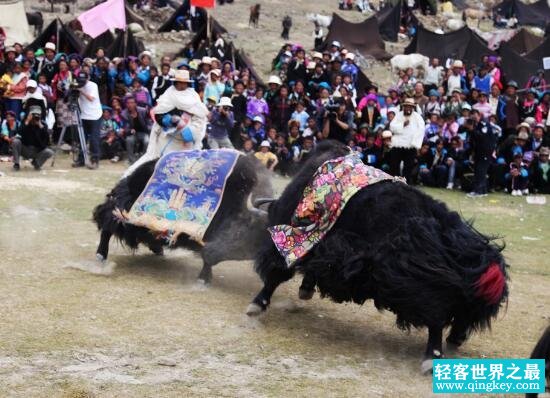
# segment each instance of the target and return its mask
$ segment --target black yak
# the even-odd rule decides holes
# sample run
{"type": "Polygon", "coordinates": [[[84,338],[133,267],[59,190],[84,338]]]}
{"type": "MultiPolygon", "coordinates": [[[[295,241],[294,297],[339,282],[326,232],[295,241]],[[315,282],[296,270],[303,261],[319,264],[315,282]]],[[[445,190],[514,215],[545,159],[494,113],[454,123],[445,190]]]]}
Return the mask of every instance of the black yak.
{"type": "MultiPolygon", "coordinates": [[[[337,302],[354,302],[360,304],[371,298],[379,310],[387,309],[396,314],[398,327],[404,329],[428,327],[429,336],[422,368],[425,373],[431,369],[432,359],[442,357],[442,336],[444,327],[451,326],[447,341],[450,345],[459,346],[468,338],[470,332],[488,327],[507,298],[507,266],[501,253],[502,249],[443,204],[411,186],[390,180],[379,182],[361,189],[349,201],[331,230],[312,250],[289,267],[269,236],[264,235],[262,246],[258,252],[254,268],[265,285],[248,307],[247,314],[252,316],[266,310],[276,288],[298,272],[305,275],[300,288],[300,298],[309,299],[316,286],[322,297],[328,297],[337,302]]],[[[286,188],[280,198],[269,206],[268,226],[289,224],[293,214],[315,172],[325,161],[349,154],[349,148],[341,144],[329,141],[319,144],[316,150],[286,188]]]]}
{"type": "MultiPolygon", "coordinates": [[[[533,350],[533,351],[530,357],[532,359],[544,359],[546,367],[546,390],[550,393],[550,326],[548,326],[533,350]]],[[[538,394],[531,393],[526,395],[527,398],[532,397],[537,397],[538,394]]]]}
{"type": "MultiPolygon", "coordinates": [[[[212,277],[212,267],[220,261],[231,260],[251,259],[265,229],[265,218],[258,209],[248,209],[247,203],[250,195],[271,195],[271,183],[254,157],[239,156],[232,173],[227,180],[223,197],[218,211],[207,229],[203,239],[205,243],[204,247],[184,234],[179,236],[173,247],[183,247],[200,252],[204,263],[198,280],[208,284],[212,277]]],[[[142,165],[129,176],[119,181],[107,196],[105,201],[94,209],[93,218],[102,235],[97,250],[97,258],[102,261],[107,259],[111,235],[116,236],[123,244],[133,250],[137,249],[140,243],[146,245],[153,253],[161,255],[167,243],[164,239],[158,239],[150,230],[123,222],[112,213],[119,210],[129,211],[133,204],[141,194],[154,171],[157,160],[153,160],[142,165]]]]}

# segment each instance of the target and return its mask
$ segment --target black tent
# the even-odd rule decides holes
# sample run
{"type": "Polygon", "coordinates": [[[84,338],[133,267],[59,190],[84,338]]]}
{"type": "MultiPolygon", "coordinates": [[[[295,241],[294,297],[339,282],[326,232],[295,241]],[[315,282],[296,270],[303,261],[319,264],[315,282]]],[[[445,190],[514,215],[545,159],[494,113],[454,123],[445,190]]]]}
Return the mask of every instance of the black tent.
{"type": "Polygon", "coordinates": [[[115,38],[111,45],[105,51],[105,55],[110,58],[119,57],[124,57],[132,55],[137,57],[145,48],[142,42],[134,37],[131,31],[127,30],[128,31],[119,30],[117,33],[115,38]]]}
{"type": "Polygon", "coordinates": [[[520,55],[525,54],[530,52],[539,46],[543,42],[543,38],[535,35],[531,33],[527,30],[522,28],[507,43],[510,48],[520,55]]]}
{"type": "Polygon", "coordinates": [[[548,5],[547,0],[538,0],[537,2],[530,4],[526,4],[518,0],[504,0],[503,2],[493,7],[493,13],[500,15],[506,18],[516,17],[521,25],[529,25],[538,26],[544,29],[550,22],[550,8],[548,5]]]}
{"type": "MultiPolygon", "coordinates": [[[[389,41],[396,42],[398,38],[398,34],[402,23],[403,15],[403,4],[401,0],[392,5],[391,3],[380,10],[376,15],[379,26],[379,33],[384,40],[389,41]]],[[[406,23],[411,24],[416,27],[418,24],[418,20],[411,11],[410,13],[410,20],[406,23]]]]}
{"type": "Polygon", "coordinates": [[[400,0],[394,5],[389,5],[381,9],[376,15],[378,21],[379,27],[379,32],[383,39],[389,41],[397,42],[398,34],[400,29],[402,4],[400,0]]]}
{"type": "MultiPolygon", "coordinates": [[[[182,4],[178,7],[170,17],[158,30],[158,32],[169,32],[173,30],[181,30],[181,26],[178,26],[177,19],[184,16],[190,17],[190,4],[189,0],[184,0],[182,4]]],[[[192,22],[192,27],[194,31],[198,31],[203,25],[206,25],[206,11],[202,8],[196,8],[196,16],[192,22]]]]}
{"type": "Polygon", "coordinates": [[[113,43],[115,39],[114,35],[108,30],[102,34],[94,39],[91,39],[81,53],[82,57],[95,57],[96,50],[101,47],[106,51],[113,43]]]}
{"type": "Polygon", "coordinates": [[[535,48],[531,51],[526,54],[525,58],[538,62],[542,65],[542,58],[546,57],[550,57],[550,37],[546,37],[546,39],[540,43],[540,45],[535,48]]]}
{"type": "Polygon", "coordinates": [[[371,17],[359,23],[353,23],[348,21],[333,12],[332,21],[324,43],[322,44],[322,48],[329,48],[332,41],[339,41],[348,51],[357,52],[364,56],[370,55],[379,60],[386,60],[392,57],[385,49],[385,45],[379,32],[379,25],[376,17],[371,17]]]}
{"type": "Polygon", "coordinates": [[[77,53],[81,53],[84,47],[84,44],[71,28],[63,24],[58,17],[51,22],[33,42],[28,45],[28,48],[32,48],[34,50],[41,48],[48,42],[52,42],[56,45],[58,52],[63,52],[67,54],[77,53]]]}
{"type": "Polygon", "coordinates": [[[456,31],[443,34],[438,34],[428,30],[419,25],[417,34],[405,49],[404,54],[419,53],[430,58],[439,58],[443,60],[448,58],[459,59],[469,63],[478,63],[483,55],[492,55],[496,53],[489,49],[484,41],[474,32],[466,26],[456,31]]]}
{"type": "MultiPolygon", "coordinates": [[[[500,47],[499,52],[502,60],[501,69],[507,81],[508,80],[515,80],[520,86],[524,86],[528,82],[529,78],[537,72],[537,70],[542,69],[542,59],[536,60],[530,59],[517,53],[506,43],[502,44],[500,47]]],[[[545,78],[550,80],[550,75],[549,71],[545,71],[545,78]]]]}

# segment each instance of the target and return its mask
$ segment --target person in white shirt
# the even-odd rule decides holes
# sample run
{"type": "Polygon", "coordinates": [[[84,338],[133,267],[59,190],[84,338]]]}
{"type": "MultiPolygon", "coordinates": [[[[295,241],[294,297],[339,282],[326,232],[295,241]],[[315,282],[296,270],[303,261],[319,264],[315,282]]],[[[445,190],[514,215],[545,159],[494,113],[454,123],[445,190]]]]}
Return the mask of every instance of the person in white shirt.
{"type": "Polygon", "coordinates": [[[173,85],[158,99],[157,104],[152,110],[155,120],[151,133],[146,153],[124,172],[123,178],[129,175],[140,166],[148,161],[155,159],[172,152],[193,149],[202,149],[202,142],[205,136],[208,119],[208,110],[201,100],[197,92],[189,86],[190,80],[189,71],[183,70],[177,70],[173,79],[173,85]]]}
{"type": "MultiPolygon", "coordinates": [[[[97,169],[100,156],[100,119],[102,115],[102,106],[99,97],[99,93],[97,84],[89,80],[89,76],[86,72],[80,71],[77,78],[80,94],[78,98],[78,103],[80,111],[80,116],[84,133],[90,144],[91,164],[85,165],[91,169],[97,169]]],[[[76,163],[72,166],[77,167],[84,166],[84,160],[82,150],[76,163]]]]}
{"type": "Polygon", "coordinates": [[[425,132],[425,123],[423,118],[419,113],[415,112],[416,104],[412,98],[406,98],[402,105],[403,110],[397,113],[390,124],[389,128],[392,133],[392,148],[390,154],[390,174],[396,176],[400,175],[401,162],[403,162],[403,175],[406,179],[408,183],[411,183],[411,175],[418,149],[421,148],[425,132]]]}
{"type": "Polygon", "coordinates": [[[447,96],[451,96],[454,90],[461,90],[462,92],[463,86],[462,88],[463,82],[462,84],[463,76],[462,77],[463,64],[461,60],[455,60],[452,65],[452,74],[448,77],[447,82],[447,96]]]}
{"type": "Polygon", "coordinates": [[[432,58],[431,62],[427,69],[426,74],[424,81],[425,88],[426,92],[428,92],[433,89],[437,89],[441,84],[443,68],[439,63],[439,58],[432,58]]]}

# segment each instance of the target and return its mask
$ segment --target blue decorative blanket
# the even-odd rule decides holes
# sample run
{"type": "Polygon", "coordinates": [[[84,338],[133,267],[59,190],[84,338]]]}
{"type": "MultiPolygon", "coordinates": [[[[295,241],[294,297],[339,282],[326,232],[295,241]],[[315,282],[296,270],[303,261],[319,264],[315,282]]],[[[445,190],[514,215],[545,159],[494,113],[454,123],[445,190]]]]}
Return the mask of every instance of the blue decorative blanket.
{"type": "Polygon", "coordinates": [[[145,227],[164,236],[173,244],[181,233],[187,234],[194,240],[201,244],[205,233],[216,213],[221,203],[227,179],[231,174],[239,156],[239,152],[232,150],[192,150],[170,153],[164,156],[158,161],[154,172],[145,189],[130,210],[127,216],[128,222],[134,225],[145,227]]]}

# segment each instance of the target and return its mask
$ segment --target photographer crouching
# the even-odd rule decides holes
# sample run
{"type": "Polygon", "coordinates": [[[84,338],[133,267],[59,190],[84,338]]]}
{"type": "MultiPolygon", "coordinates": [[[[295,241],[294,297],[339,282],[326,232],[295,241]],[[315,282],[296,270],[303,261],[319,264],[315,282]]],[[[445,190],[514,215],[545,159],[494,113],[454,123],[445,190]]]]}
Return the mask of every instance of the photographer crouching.
{"type": "MultiPolygon", "coordinates": [[[[91,158],[91,163],[85,165],[90,169],[97,169],[100,156],[100,134],[102,111],[97,84],[89,80],[89,75],[85,72],[80,71],[76,79],[76,85],[72,83],[70,96],[75,96],[78,92],[78,106],[80,110],[80,117],[84,134],[89,143],[91,158]]],[[[78,161],[73,164],[73,167],[80,167],[85,166],[83,152],[80,150],[78,161]]],[[[73,99],[68,100],[73,102],[73,99]]]]}
{"type": "Polygon", "coordinates": [[[10,139],[12,147],[14,162],[13,168],[17,171],[20,170],[20,158],[23,157],[27,159],[31,159],[32,164],[37,171],[41,170],[42,165],[55,153],[47,147],[49,140],[49,136],[47,128],[41,119],[42,111],[40,106],[33,105],[29,107],[29,111],[21,127],[19,134],[10,139]]]}

